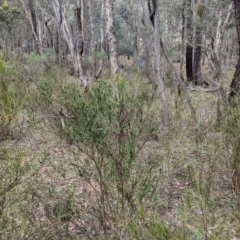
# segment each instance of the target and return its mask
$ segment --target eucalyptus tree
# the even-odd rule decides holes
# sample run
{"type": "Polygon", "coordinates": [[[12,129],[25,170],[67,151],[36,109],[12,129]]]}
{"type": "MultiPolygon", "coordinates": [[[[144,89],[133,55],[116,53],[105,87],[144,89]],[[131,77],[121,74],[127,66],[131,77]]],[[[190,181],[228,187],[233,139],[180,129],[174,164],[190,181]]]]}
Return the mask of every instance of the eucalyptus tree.
{"type": "Polygon", "coordinates": [[[118,43],[118,54],[121,55],[127,55],[129,59],[131,55],[133,55],[133,47],[135,44],[135,54],[137,54],[136,41],[136,26],[133,19],[136,15],[132,15],[134,10],[131,2],[129,1],[120,1],[115,4],[115,23],[116,35],[118,43]]]}
{"type": "Polygon", "coordinates": [[[192,62],[193,54],[193,47],[192,43],[193,39],[193,15],[192,4],[192,0],[187,0],[187,38],[186,55],[186,73],[188,81],[192,81],[193,79],[193,60],[192,62]]]}
{"type": "Polygon", "coordinates": [[[213,84],[213,85],[217,85],[221,84],[220,80],[221,76],[221,65],[222,53],[224,41],[226,37],[226,31],[230,23],[232,13],[233,5],[230,1],[230,3],[226,2],[225,4],[221,4],[218,8],[218,11],[215,12],[215,16],[216,22],[215,30],[216,31],[212,30],[212,48],[207,48],[207,54],[208,56],[211,69],[211,80],[213,84]]]}
{"type": "Polygon", "coordinates": [[[182,24],[181,39],[181,52],[180,69],[180,76],[183,82],[184,79],[183,74],[183,68],[185,61],[184,55],[186,51],[185,48],[186,48],[185,44],[186,32],[186,12],[187,0],[183,0],[182,2],[181,15],[182,19],[180,20],[182,20],[182,24]]]}
{"type": "Polygon", "coordinates": [[[116,34],[114,24],[114,1],[112,0],[106,0],[106,6],[107,24],[108,40],[109,48],[110,64],[111,68],[111,72],[114,78],[115,80],[117,76],[119,71],[119,67],[117,49],[117,45],[116,34]]]}
{"type": "Polygon", "coordinates": [[[97,80],[100,76],[102,72],[104,57],[107,52],[107,47],[106,49],[107,42],[105,38],[106,34],[106,5],[105,0],[97,1],[99,0],[89,0],[87,3],[88,12],[85,11],[85,21],[83,21],[86,30],[85,33],[88,37],[89,41],[86,41],[86,42],[85,46],[90,50],[88,55],[89,59],[89,61],[91,64],[91,72],[92,78],[93,80],[97,80]],[[105,54],[104,50],[106,50],[105,54]]]}
{"type": "Polygon", "coordinates": [[[195,10],[193,15],[194,17],[195,22],[194,31],[194,42],[193,47],[194,45],[193,60],[193,80],[195,85],[202,85],[203,82],[202,77],[201,70],[201,66],[202,46],[202,35],[203,37],[202,30],[202,19],[204,14],[205,8],[205,6],[202,1],[204,0],[196,0],[192,2],[195,10]]]}
{"type": "Polygon", "coordinates": [[[238,61],[236,67],[236,68],[231,84],[231,90],[229,98],[231,100],[237,95],[239,95],[240,91],[240,0],[234,0],[235,16],[236,25],[238,41],[238,61]]]}
{"type": "Polygon", "coordinates": [[[187,35],[186,58],[186,73],[188,81],[194,81],[195,86],[196,85],[201,85],[202,83],[201,68],[201,54],[202,48],[201,50],[202,38],[202,28],[201,23],[205,7],[201,1],[202,0],[187,0],[187,4],[183,3],[187,8],[187,35]]]}
{"type": "MultiPolygon", "coordinates": [[[[105,23],[105,0],[102,0],[101,3],[100,21],[99,25],[100,25],[99,41],[99,45],[100,45],[99,51],[101,54],[104,53],[104,44],[105,40],[104,39],[105,35],[105,31],[104,27],[105,23]]],[[[100,76],[102,72],[103,66],[103,57],[101,57],[99,61],[99,65],[98,72],[97,70],[95,77],[94,75],[94,79],[98,79],[100,76]]]]}
{"type": "Polygon", "coordinates": [[[129,49],[129,53],[132,51],[134,55],[138,58],[139,52],[138,39],[139,41],[139,31],[141,22],[141,18],[139,15],[139,7],[135,2],[134,0],[130,0],[126,2],[127,6],[127,11],[123,12],[122,16],[127,26],[128,30],[126,35],[130,37],[129,41],[132,49],[129,49]]]}
{"type": "Polygon", "coordinates": [[[144,28],[142,36],[142,40],[144,47],[140,53],[141,57],[143,54],[143,50],[145,53],[145,57],[147,61],[146,65],[150,63],[150,68],[151,66],[151,61],[148,61],[152,58],[152,54],[151,54],[153,51],[152,47],[152,43],[153,37],[152,39],[153,33],[152,26],[150,22],[149,13],[149,7],[147,9],[147,4],[150,6],[150,1],[147,1],[147,3],[145,0],[141,0],[142,14],[142,23],[144,26],[144,28]]]}
{"type": "Polygon", "coordinates": [[[158,86],[158,92],[159,92],[162,104],[162,122],[165,126],[169,124],[169,116],[168,105],[166,97],[163,79],[161,68],[160,63],[161,65],[161,54],[160,35],[160,23],[159,4],[159,0],[152,0],[152,4],[153,8],[150,15],[150,19],[153,25],[154,29],[154,37],[155,57],[155,61],[156,71],[158,86]]]}
{"type": "Polygon", "coordinates": [[[93,63],[92,63],[93,65],[92,70],[93,68],[93,72],[92,74],[94,79],[96,79],[96,60],[94,54],[95,56],[95,45],[96,47],[95,38],[95,27],[94,23],[93,8],[94,2],[93,0],[89,0],[88,3],[89,16],[90,28],[90,42],[89,40],[90,46],[90,54],[92,55],[93,63]]]}
{"type": "Polygon", "coordinates": [[[31,31],[34,41],[36,49],[37,54],[41,55],[43,54],[42,37],[42,30],[40,24],[41,24],[36,13],[35,5],[35,1],[31,0],[28,1],[28,7],[24,0],[20,0],[20,1],[22,8],[22,9],[30,27],[31,31]]]}
{"type": "Polygon", "coordinates": [[[15,36],[18,28],[17,27],[21,25],[22,16],[21,11],[21,9],[13,5],[10,5],[9,1],[4,1],[0,6],[0,32],[0,36],[1,42],[0,44],[1,48],[7,48],[10,46],[12,51],[16,42],[19,42],[19,37],[15,36]]]}
{"type": "Polygon", "coordinates": [[[62,36],[68,45],[74,67],[74,74],[80,78],[82,86],[85,88],[87,87],[87,78],[84,74],[82,58],[83,51],[83,47],[84,43],[83,40],[82,19],[82,4],[81,0],[77,0],[76,5],[72,5],[75,7],[77,26],[78,27],[75,31],[79,32],[78,33],[78,49],[76,50],[74,46],[73,33],[71,32],[69,24],[67,20],[66,13],[66,9],[69,4],[69,2],[64,0],[65,1],[53,0],[52,2],[52,6],[55,16],[57,23],[58,24],[61,31],[62,36]]]}

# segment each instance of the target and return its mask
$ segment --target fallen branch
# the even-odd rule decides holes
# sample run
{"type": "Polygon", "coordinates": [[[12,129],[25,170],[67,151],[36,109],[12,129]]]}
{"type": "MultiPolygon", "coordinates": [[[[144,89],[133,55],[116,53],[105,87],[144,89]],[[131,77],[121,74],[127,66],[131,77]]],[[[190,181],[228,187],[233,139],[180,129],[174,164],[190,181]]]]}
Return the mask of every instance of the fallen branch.
{"type": "Polygon", "coordinates": [[[217,92],[219,89],[220,88],[210,89],[199,88],[187,87],[187,89],[189,89],[191,91],[196,91],[211,92],[217,92]]]}

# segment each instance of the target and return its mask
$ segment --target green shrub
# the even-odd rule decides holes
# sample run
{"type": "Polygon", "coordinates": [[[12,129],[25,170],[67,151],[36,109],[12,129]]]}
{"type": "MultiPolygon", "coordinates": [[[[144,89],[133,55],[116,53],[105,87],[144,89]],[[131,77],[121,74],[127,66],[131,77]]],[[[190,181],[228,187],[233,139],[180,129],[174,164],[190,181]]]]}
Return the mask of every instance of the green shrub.
{"type": "Polygon", "coordinates": [[[239,98],[236,97],[235,99],[232,99],[231,104],[227,103],[223,105],[224,121],[222,128],[223,131],[226,139],[226,144],[228,145],[229,149],[232,149],[230,158],[229,159],[227,163],[232,169],[232,180],[233,188],[234,192],[238,195],[240,194],[240,121],[239,102],[239,98]]]}
{"type": "Polygon", "coordinates": [[[21,216],[19,206],[24,202],[23,197],[19,192],[24,181],[25,175],[29,168],[28,163],[24,162],[23,153],[16,145],[16,134],[20,133],[19,137],[22,137],[22,129],[19,120],[19,114],[22,109],[24,100],[23,90],[18,88],[17,70],[9,65],[15,65],[5,61],[2,53],[0,53],[0,232],[1,238],[10,239],[19,238],[23,229],[17,230],[21,216]]]}
{"type": "Polygon", "coordinates": [[[55,132],[71,144],[76,146],[86,157],[71,164],[77,171],[80,177],[92,187],[92,180],[97,186],[96,194],[101,201],[93,207],[95,213],[92,213],[98,220],[104,233],[110,217],[114,224],[119,224],[119,229],[122,225],[120,218],[138,216],[139,204],[145,201],[147,196],[154,191],[155,181],[153,181],[153,171],[156,163],[152,163],[146,158],[140,158],[140,153],[142,152],[146,142],[150,140],[157,132],[158,124],[154,119],[153,105],[155,93],[146,88],[142,88],[137,82],[132,83],[120,76],[116,81],[112,82],[106,81],[102,81],[93,87],[86,93],[74,84],[70,84],[63,87],[62,92],[57,100],[62,107],[61,111],[65,114],[64,125],[61,125],[59,117],[55,118],[54,125],[55,132]]]}
{"type": "Polygon", "coordinates": [[[12,82],[12,78],[14,78],[14,71],[8,70],[7,64],[4,60],[1,52],[0,54],[0,139],[4,139],[4,138],[9,132],[12,123],[17,120],[18,115],[17,117],[19,111],[20,111],[23,100],[23,96],[19,95],[17,92],[17,90],[12,82]]]}

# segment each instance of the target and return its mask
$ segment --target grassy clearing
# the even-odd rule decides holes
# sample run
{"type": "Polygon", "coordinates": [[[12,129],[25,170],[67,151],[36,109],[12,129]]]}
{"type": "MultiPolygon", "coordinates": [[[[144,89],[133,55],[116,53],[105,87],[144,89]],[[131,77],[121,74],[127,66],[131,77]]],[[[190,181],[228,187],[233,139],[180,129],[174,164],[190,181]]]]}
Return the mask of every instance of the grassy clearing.
{"type": "MultiPolygon", "coordinates": [[[[11,119],[1,140],[1,171],[0,204],[0,230],[2,239],[181,239],[238,239],[239,231],[239,196],[233,190],[232,180],[234,167],[238,154],[238,115],[238,110],[223,106],[225,119],[220,127],[216,127],[216,110],[217,98],[216,93],[189,92],[197,113],[198,123],[193,121],[184,97],[177,94],[172,83],[167,89],[171,118],[170,130],[165,130],[160,123],[160,101],[152,85],[142,79],[129,80],[127,74],[114,82],[106,78],[93,85],[88,93],[82,92],[77,81],[72,77],[67,77],[62,81],[62,72],[55,66],[48,70],[44,64],[45,58],[40,59],[30,56],[28,67],[24,67],[17,60],[13,71],[1,73],[5,76],[8,109],[6,102],[1,98],[2,126],[11,119]],[[12,104],[19,100],[21,104],[12,104]]],[[[7,66],[9,61],[2,57],[2,65],[7,66]]]]}

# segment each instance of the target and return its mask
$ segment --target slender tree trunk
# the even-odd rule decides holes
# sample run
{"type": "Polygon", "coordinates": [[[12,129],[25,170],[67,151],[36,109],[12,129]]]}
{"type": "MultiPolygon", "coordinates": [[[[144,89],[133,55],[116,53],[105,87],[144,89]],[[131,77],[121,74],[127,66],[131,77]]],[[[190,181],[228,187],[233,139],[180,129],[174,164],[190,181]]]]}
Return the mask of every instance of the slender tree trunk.
{"type": "Polygon", "coordinates": [[[209,64],[211,68],[211,79],[210,77],[213,86],[217,87],[217,94],[218,98],[217,105],[217,120],[218,124],[220,124],[222,120],[223,114],[221,108],[221,102],[226,100],[220,77],[221,77],[221,51],[223,43],[224,38],[224,34],[226,27],[229,22],[231,16],[232,4],[229,4],[227,11],[228,12],[224,12],[225,9],[221,9],[219,13],[219,15],[214,42],[215,44],[212,48],[212,50],[208,49],[207,48],[207,53],[209,61],[209,64]]]}
{"type": "Polygon", "coordinates": [[[192,5],[192,1],[191,0],[187,0],[187,38],[186,55],[186,72],[187,80],[189,81],[193,81],[193,48],[192,44],[193,40],[193,29],[192,25],[193,17],[192,5]]]}
{"type": "Polygon", "coordinates": [[[37,21],[35,17],[35,19],[32,17],[36,16],[35,14],[35,9],[34,11],[33,6],[34,5],[30,5],[32,8],[30,6],[31,12],[31,13],[29,12],[25,3],[24,0],[20,0],[21,5],[26,18],[31,29],[31,33],[32,33],[35,45],[37,54],[42,55],[43,53],[42,43],[37,33],[38,32],[37,25],[37,21]]]}
{"type": "Polygon", "coordinates": [[[82,2],[83,1],[79,0],[76,11],[77,22],[78,28],[79,47],[78,52],[79,50],[78,54],[76,54],[78,60],[79,66],[79,74],[82,84],[83,87],[86,88],[87,88],[87,78],[85,75],[83,67],[82,54],[83,56],[84,46],[83,29],[82,6],[83,8],[82,2]]]}
{"type": "Polygon", "coordinates": [[[210,59],[210,63],[212,74],[211,79],[213,80],[213,84],[217,86],[220,82],[221,70],[221,53],[224,37],[226,35],[224,35],[226,28],[226,27],[229,22],[231,17],[232,7],[234,5],[230,4],[229,5],[226,13],[225,11],[224,13],[224,9],[221,9],[219,13],[220,18],[219,16],[217,27],[216,30],[216,34],[214,42],[215,44],[214,49],[213,47],[212,51],[209,51],[208,58],[210,59]]]}
{"type": "Polygon", "coordinates": [[[198,26],[196,26],[195,43],[194,51],[193,68],[193,76],[194,84],[197,85],[202,85],[203,81],[202,82],[201,67],[201,49],[202,37],[201,28],[198,26]]]}
{"type": "Polygon", "coordinates": [[[81,9],[82,5],[81,7],[81,2],[79,2],[79,4],[76,9],[76,15],[78,30],[78,40],[79,38],[78,50],[79,54],[77,54],[79,59],[79,63],[81,60],[81,63],[79,64],[80,76],[83,75],[82,57],[84,47],[83,36],[82,22],[81,13],[82,15],[81,9]]]}
{"type": "Polygon", "coordinates": [[[89,17],[90,27],[90,34],[91,32],[90,41],[90,53],[92,61],[92,72],[91,74],[93,79],[96,80],[96,62],[95,49],[96,45],[95,40],[95,31],[94,26],[93,9],[93,0],[88,0],[89,17]]]}
{"type": "Polygon", "coordinates": [[[35,2],[33,0],[29,0],[28,3],[31,15],[31,18],[32,20],[35,33],[37,34],[38,29],[37,18],[35,8],[35,2]]]}
{"type": "Polygon", "coordinates": [[[235,96],[239,95],[240,91],[240,0],[234,0],[235,14],[235,18],[237,31],[238,41],[238,61],[234,75],[234,76],[231,83],[231,89],[229,97],[230,102],[235,96]]]}
{"type": "Polygon", "coordinates": [[[182,9],[182,30],[181,39],[182,37],[181,46],[181,54],[180,71],[180,75],[182,80],[184,80],[183,75],[183,70],[184,60],[185,50],[186,52],[185,47],[185,32],[186,28],[185,30],[186,20],[185,13],[187,2],[187,0],[183,0],[182,9]]]}
{"type": "Polygon", "coordinates": [[[94,26],[93,11],[93,0],[88,0],[89,15],[90,29],[91,38],[90,39],[90,47],[92,53],[95,49],[95,31],[94,26]]]}
{"type": "Polygon", "coordinates": [[[65,15],[65,6],[61,5],[63,4],[57,0],[54,0],[53,5],[54,12],[56,16],[57,21],[60,27],[62,35],[66,42],[67,42],[72,59],[74,67],[74,74],[77,76],[79,76],[80,71],[79,70],[79,63],[78,63],[74,49],[74,46],[72,36],[67,23],[65,15]]]}
{"type": "MultiPolygon", "coordinates": [[[[86,8],[85,9],[84,2],[85,4],[89,1],[83,0],[77,0],[77,1],[79,5],[80,7],[81,5],[81,15],[82,31],[82,38],[84,43],[88,42],[87,41],[87,37],[85,35],[85,25],[84,12],[86,8]]],[[[82,55],[85,56],[89,55],[88,54],[88,48],[87,44],[84,44],[83,53],[82,55]]]]}
{"type": "Polygon", "coordinates": [[[138,30],[137,23],[133,23],[134,32],[133,39],[133,44],[134,54],[137,58],[138,60],[138,30]]]}
{"type": "MultiPolygon", "coordinates": [[[[100,49],[102,53],[104,50],[104,31],[103,27],[105,22],[104,16],[105,10],[104,12],[105,6],[105,0],[102,0],[101,10],[100,29],[100,49]]],[[[103,58],[101,58],[99,62],[99,68],[97,73],[95,77],[95,80],[97,80],[100,76],[102,72],[103,64],[103,58]]]]}
{"type": "MultiPolygon", "coordinates": [[[[202,61],[201,65],[204,66],[205,65],[206,57],[205,51],[204,53],[203,51],[202,57],[202,61]]],[[[206,37],[207,36],[203,35],[203,44],[205,47],[206,43],[206,37]]]]}
{"type": "Polygon", "coordinates": [[[78,24],[79,42],[79,51],[75,51],[71,32],[70,31],[66,18],[65,11],[65,6],[61,4],[63,3],[56,0],[54,0],[53,4],[53,8],[56,16],[56,18],[60,27],[63,37],[67,43],[72,59],[74,67],[74,74],[80,78],[82,86],[85,88],[87,87],[87,79],[85,75],[84,77],[83,70],[82,60],[83,44],[83,40],[81,34],[82,33],[81,28],[81,20],[79,22],[79,18],[81,19],[81,4],[80,0],[77,6],[76,11],[77,20],[78,24]]]}
{"type": "Polygon", "coordinates": [[[193,13],[193,19],[195,23],[194,28],[194,42],[193,47],[194,45],[193,56],[193,80],[195,85],[202,85],[203,81],[202,82],[201,65],[201,56],[202,46],[201,48],[202,42],[202,29],[201,24],[204,12],[203,14],[202,12],[204,8],[203,7],[202,0],[194,0],[193,3],[193,7],[195,10],[193,13]]]}
{"type": "Polygon", "coordinates": [[[161,60],[161,54],[160,35],[160,24],[159,5],[159,0],[153,0],[155,4],[156,8],[155,15],[153,16],[154,18],[154,35],[155,39],[154,43],[155,49],[155,56],[156,54],[155,60],[156,72],[158,84],[158,91],[160,95],[162,106],[162,123],[165,125],[169,125],[169,115],[167,99],[166,97],[164,84],[162,75],[161,66],[160,68],[161,60]]]}
{"type": "MultiPolygon", "coordinates": [[[[139,55],[143,55],[144,50],[145,52],[145,57],[144,55],[146,62],[145,60],[146,67],[152,69],[153,67],[151,63],[152,56],[151,52],[153,51],[151,50],[152,44],[152,38],[151,36],[153,35],[152,30],[152,25],[148,16],[148,11],[145,2],[145,0],[141,0],[142,9],[143,13],[143,21],[145,28],[145,30],[143,36],[143,40],[144,48],[139,55]]],[[[152,82],[152,77],[148,75],[149,81],[152,82]]]]}
{"type": "MultiPolygon", "coordinates": [[[[237,100],[239,103],[240,85],[240,0],[234,0],[235,16],[236,26],[237,30],[238,44],[238,61],[234,75],[231,84],[231,89],[229,97],[229,101],[234,107],[236,103],[237,100]]],[[[239,199],[240,193],[240,153],[239,148],[240,150],[240,140],[238,135],[238,139],[236,139],[233,143],[233,156],[232,171],[233,169],[232,179],[233,189],[235,193],[238,197],[239,199]]]]}
{"type": "Polygon", "coordinates": [[[235,46],[234,41],[233,39],[231,42],[231,47],[229,55],[229,66],[231,66],[232,62],[233,55],[234,49],[234,44],[235,46]]]}
{"type": "Polygon", "coordinates": [[[113,0],[106,0],[106,6],[107,22],[108,40],[109,48],[110,60],[111,72],[114,79],[116,79],[117,76],[119,71],[119,67],[117,49],[117,45],[115,29],[114,24],[114,13],[113,0]]]}

